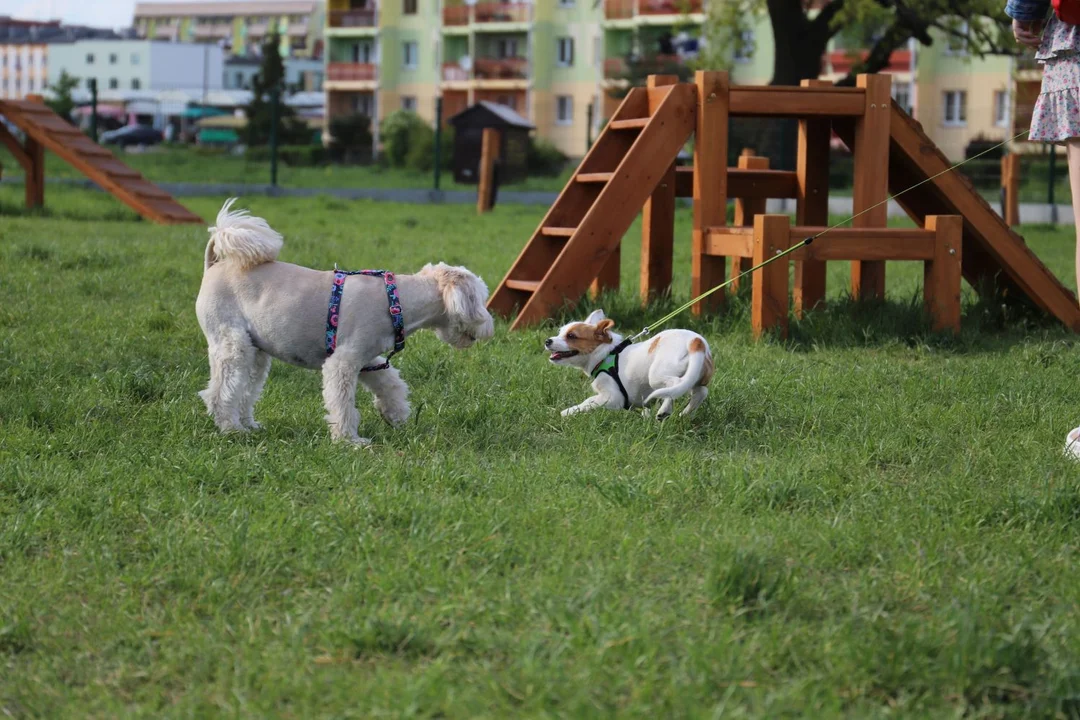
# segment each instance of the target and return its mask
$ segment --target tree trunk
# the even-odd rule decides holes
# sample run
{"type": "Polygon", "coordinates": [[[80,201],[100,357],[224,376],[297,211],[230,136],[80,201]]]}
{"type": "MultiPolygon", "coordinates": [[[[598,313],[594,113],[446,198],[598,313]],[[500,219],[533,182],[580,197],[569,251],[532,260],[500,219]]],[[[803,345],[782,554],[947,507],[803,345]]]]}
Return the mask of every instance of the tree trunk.
{"type": "Polygon", "coordinates": [[[826,23],[810,22],[804,13],[800,0],[766,0],[774,37],[774,72],[770,85],[798,86],[803,79],[815,79],[821,74],[822,58],[826,51],[828,43],[834,32],[826,23]]]}

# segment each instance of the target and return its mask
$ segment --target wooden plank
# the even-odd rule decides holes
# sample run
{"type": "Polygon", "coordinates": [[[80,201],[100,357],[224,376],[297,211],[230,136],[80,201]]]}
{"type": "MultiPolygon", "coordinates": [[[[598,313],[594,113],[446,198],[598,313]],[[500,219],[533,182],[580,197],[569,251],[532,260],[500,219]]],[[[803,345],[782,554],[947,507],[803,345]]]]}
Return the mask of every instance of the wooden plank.
{"type": "Polygon", "coordinates": [[[608,126],[613,130],[624,130],[641,129],[645,127],[648,122],[649,118],[645,117],[646,118],[638,118],[623,120],[611,121],[608,126]]]}
{"type": "Polygon", "coordinates": [[[126,191],[139,196],[158,199],[172,199],[171,195],[152,183],[141,178],[124,179],[123,186],[126,191]]]}
{"type": "Polygon", "coordinates": [[[648,115],[653,115],[667,96],[670,90],[670,87],[676,85],[679,81],[677,75],[649,75],[646,84],[648,99],[648,115]]]}
{"type": "Polygon", "coordinates": [[[550,237],[571,237],[576,230],[576,228],[568,227],[545,227],[541,229],[541,234],[550,237]]]}
{"type": "MultiPolygon", "coordinates": [[[[781,337],[786,337],[788,326],[789,298],[788,287],[788,258],[783,258],[755,271],[753,276],[751,314],[753,336],[759,339],[765,332],[778,331],[781,337]]],[[[789,247],[790,220],[787,215],[759,215],[755,217],[753,233],[753,264],[757,266],[789,247]]]]}
{"type": "MultiPolygon", "coordinates": [[[[725,259],[706,254],[707,228],[726,225],[727,191],[727,165],[730,80],[727,72],[697,71],[695,77],[697,96],[696,132],[694,146],[694,165],[691,288],[693,298],[724,282],[725,259]]],[[[692,305],[692,312],[696,315],[719,308],[726,299],[722,291],[692,305]]]]}
{"type": "Polygon", "coordinates": [[[539,322],[567,301],[575,301],[587,288],[634,220],[644,203],[661,179],[694,129],[696,98],[693,85],[681,84],[670,86],[668,96],[656,112],[648,127],[638,136],[618,166],[611,181],[604,187],[582,220],[576,232],[547,272],[538,291],[529,298],[511,327],[517,329],[539,322]]]}
{"type": "Polygon", "coordinates": [[[610,181],[613,175],[611,172],[597,172],[595,173],[581,173],[577,175],[577,182],[582,183],[606,183],[610,181]]]}
{"type": "MultiPolygon", "coordinates": [[[[860,228],[887,226],[888,171],[891,107],[891,77],[885,74],[871,75],[858,75],[857,85],[865,91],[865,114],[856,120],[853,154],[854,164],[853,197],[853,226],[860,228]]],[[[885,263],[881,261],[851,263],[852,295],[859,299],[883,299],[885,295],[885,263]]]]}
{"type": "Polygon", "coordinates": [[[484,128],[482,134],[477,203],[477,214],[483,214],[488,212],[492,209],[491,196],[494,179],[494,167],[498,158],[501,135],[500,131],[494,128],[484,128]]]}
{"type": "Polygon", "coordinates": [[[960,331],[961,311],[961,280],[963,219],[959,216],[931,216],[926,219],[927,230],[935,231],[934,256],[924,265],[924,298],[935,331],[950,330],[956,334],[960,331]]]}
{"type": "Polygon", "coordinates": [[[1019,205],[1020,157],[1017,153],[1008,153],[1001,158],[1001,178],[1003,215],[1005,223],[1013,228],[1020,223],[1019,205]]]}
{"type": "MultiPolygon", "coordinates": [[[[675,178],[676,166],[673,162],[643,206],[642,213],[642,231],[639,288],[640,297],[644,304],[670,292],[673,270],[675,206],[675,178]]],[[[678,80],[670,76],[649,76],[648,87],[653,88],[661,84],[673,85],[678,80]]]]}
{"type": "Polygon", "coordinates": [[[32,162],[30,156],[19,142],[17,138],[7,130],[6,126],[0,123],[0,141],[15,158],[27,175],[31,172],[32,162]]]}
{"type": "MultiPolygon", "coordinates": [[[[850,236],[835,236],[830,233],[814,241],[811,245],[790,254],[795,260],[826,261],[860,261],[864,262],[894,260],[924,261],[934,257],[935,240],[933,236],[928,234],[910,238],[890,237],[879,238],[850,236]]],[[[806,236],[796,236],[791,238],[793,244],[802,240],[806,236]]]]}
{"type": "Polygon", "coordinates": [[[26,208],[32,208],[43,207],[45,199],[45,147],[35,139],[28,135],[25,141],[25,150],[30,162],[30,167],[24,178],[26,208]]]}
{"type": "MultiPolygon", "coordinates": [[[[733,198],[743,197],[745,198],[760,197],[768,199],[796,198],[798,188],[796,172],[777,170],[753,170],[728,167],[728,197],[733,198]]],[[[676,197],[693,197],[693,167],[679,166],[676,172],[676,197]]]]}
{"type": "MultiPolygon", "coordinates": [[[[734,211],[734,225],[752,228],[754,216],[766,213],[766,198],[758,196],[749,198],[736,196],[734,211]]],[[[751,268],[751,253],[745,253],[732,260],[730,271],[731,292],[735,294],[739,290],[741,283],[740,276],[751,268]]],[[[768,158],[755,156],[752,149],[745,148],[738,160],[738,170],[767,170],[769,163],[768,158]]]]}
{"type": "MultiPolygon", "coordinates": [[[[752,227],[750,233],[735,234],[727,231],[727,228],[721,228],[709,232],[705,245],[705,250],[708,255],[750,260],[753,256],[753,242],[752,227]]],[[[736,268],[740,263],[732,263],[736,268]]]]}
{"type": "Polygon", "coordinates": [[[100,172],[105,173],[116,178],[141,178],[142,176],[135,170],[115,158],[90,158],[83,161],[88,165],[100,172]]]}
{"type": "Polygon", "coordinates": [[[536,291],[540,285],[540,281],[529,281],[509,279],[506,281],[507,287],[512,289],[531,293],[536,291]]]}
{"type": "Polygon", "coordinates": [[[803,88],[772,86],[736,86],[731,88],[729,114],[734,117],[744,116],[753,117],[827,117],[862,116],[867,102],[863,88],[839,88],[835,87],[803,88]]]}
{"type": "MultiPolygon", "coordinates": [[[[829,165],[830,157],[831,123],[828,119],[800,119],[798,126],[796,222],[800,226],[820,225],[828,225],[829,165]]],[[[794,262],[793,309],[796,318],[802,318],[805,311],[823,305],[826,292],[826,265],[822,262],[810,259],[801,259],[794,262]]],[[[831,85],[828,81],[816,80],[802,80],[802,87],[823,87],[831,85]]]]}

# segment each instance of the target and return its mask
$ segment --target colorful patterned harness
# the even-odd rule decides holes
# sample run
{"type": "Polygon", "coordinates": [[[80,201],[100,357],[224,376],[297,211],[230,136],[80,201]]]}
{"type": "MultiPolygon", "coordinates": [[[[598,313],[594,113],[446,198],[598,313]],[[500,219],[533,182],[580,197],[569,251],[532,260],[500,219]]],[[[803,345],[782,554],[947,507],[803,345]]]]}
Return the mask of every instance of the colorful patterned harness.
{"type": "Polygon", "coordinates": [[[380,370],[390,368],[390,358],[404,348],[405,344],[404,320],[395,282],[394,272],[382,270],[340,271],[335,264],[333,284],[329,302],[325,341],[327,358],[336,350],[337,333],[341,300],[345,278],[350,275],[383,276],[389,307],[389,311],[394,330],[395,345],[384,363],[376,366],[362,367],[361,372],[380,370]]]}

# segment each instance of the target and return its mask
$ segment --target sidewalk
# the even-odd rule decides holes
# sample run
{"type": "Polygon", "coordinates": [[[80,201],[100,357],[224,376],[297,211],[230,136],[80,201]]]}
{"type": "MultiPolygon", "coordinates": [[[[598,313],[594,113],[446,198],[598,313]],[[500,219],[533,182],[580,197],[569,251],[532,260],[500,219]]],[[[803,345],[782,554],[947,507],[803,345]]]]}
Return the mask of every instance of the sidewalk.
{"type": "MultiPolygon", "coordinates": [[[[161,182],[158,186],[175,197],[221,197],[243,196],[305,197],[330,196],[345,199],[359,199],[418,204],[435,203],[476,204],[476,191],[461,190],[439,191],[420,189],[334,188],[275,188],[267,184],[203,183],[179,183],[161,182]]],[[[1020,203],[1020,218],[1022,223],[1054,223],[1064,225],[1074,225],[1072,206],[1060,204],[1055,206],[1038,203],[1020,203]]],[[[558,194],[554,192],[529,192],[500,190],[497,197],[498,204],[513,204],[547,206],[553,204],[558,194]]],[[[852,213],[852,199],[848,197],[830,197],[829,210],[832,215],[847,216],[852,213]]],[[[767,205],[767,211],[773,213],[794,212],[794,200],[770,200],[767,205]]],[[[63,184],[98,189],[90,180],[61,178],[46,179],[48,184],[63,184]]],[[[905,213],[895,201],[889,201],[889,217],[906,217],[905,213]]],[[[0,181],[4,184],[22,184],[22,178],[5,178],[0,181]]],[[[1000,202],[990,202],[991,206],[1000,213],[1000,202]]]]}

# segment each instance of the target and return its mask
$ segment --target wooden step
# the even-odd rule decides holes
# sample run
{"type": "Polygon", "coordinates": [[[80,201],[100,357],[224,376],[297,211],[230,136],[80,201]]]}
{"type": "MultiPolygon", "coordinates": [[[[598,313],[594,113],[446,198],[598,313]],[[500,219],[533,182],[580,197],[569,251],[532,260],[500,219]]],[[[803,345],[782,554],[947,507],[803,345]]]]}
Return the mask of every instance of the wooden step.
{"type": "Polygon", "coordinates": [[[540,281],[532,281],[509,279],[509,278],[505,280],[505,286],[510,289],[532,293],[534,293],[540,286],[540,281]]]}
{"type": "Polygon", "coordinates": [[[576,230],[576,228],[564,227],[541,227],[541,232],[544,236],[555,237],[563,237],[570,238],[576,230]]]}
{"type": "Polygon", "coordinates": [[[582,183],[607,183],[615,174],[611,172],[607,172],[603,173],[581,173],[576,176],[577,182],[582,183]]]}
{"type": "Polygon", "coordinates": [[[641,129],[646,126],[650,118],[633,118],[635,119],[617,120],[609,121],[609,127],[613,130],[620,130],[641,129]]]}

